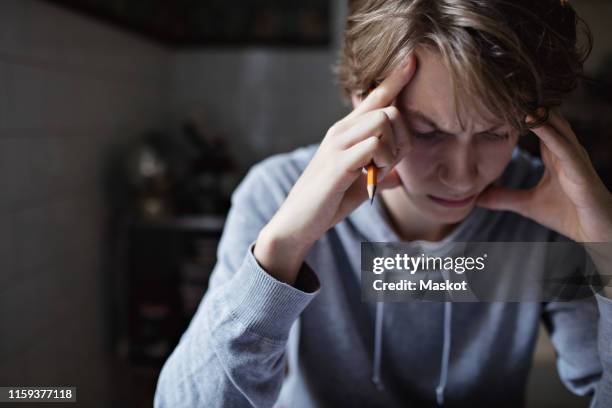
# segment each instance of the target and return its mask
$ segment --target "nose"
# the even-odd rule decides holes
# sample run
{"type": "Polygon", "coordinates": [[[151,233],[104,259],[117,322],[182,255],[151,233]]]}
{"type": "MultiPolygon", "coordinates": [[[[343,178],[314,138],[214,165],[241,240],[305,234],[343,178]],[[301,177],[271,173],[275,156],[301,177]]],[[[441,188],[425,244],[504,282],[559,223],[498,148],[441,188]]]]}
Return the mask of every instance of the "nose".
{"type": "Polygon", "coordinates": [[[456,145],[446,154],[438,169],[438,176],[440,181],[451,191],[458,197],[462,198],[467,194],[473,193],[477,182],[478,172],[477,159],[473,148],[469,144],[460,146],[456,145]]]}

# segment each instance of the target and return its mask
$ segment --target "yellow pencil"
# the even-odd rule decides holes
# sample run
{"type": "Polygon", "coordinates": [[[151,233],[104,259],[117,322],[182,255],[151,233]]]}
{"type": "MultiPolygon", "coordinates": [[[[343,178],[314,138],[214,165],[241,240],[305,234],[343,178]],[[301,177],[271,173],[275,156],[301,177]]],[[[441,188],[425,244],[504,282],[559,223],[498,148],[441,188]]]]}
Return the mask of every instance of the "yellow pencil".
{"type": "MultiPolygon", "coordinates": [[[[377,167],[372,161],[367,168],[367,191],[371,206],[373,204],[373,200],[376,192],[377,180],[377,167]]],[[[375,86],[371,86],[367,92],[368,95],[374,90],[375,86]]]]}
{"type": "Polygon", "coordinates": [[[373,201],[376,190],[377,174],[377,168],[375,164],[372,163],[367,166],[367,190],[371,206],[373,203],[373,201]]]}

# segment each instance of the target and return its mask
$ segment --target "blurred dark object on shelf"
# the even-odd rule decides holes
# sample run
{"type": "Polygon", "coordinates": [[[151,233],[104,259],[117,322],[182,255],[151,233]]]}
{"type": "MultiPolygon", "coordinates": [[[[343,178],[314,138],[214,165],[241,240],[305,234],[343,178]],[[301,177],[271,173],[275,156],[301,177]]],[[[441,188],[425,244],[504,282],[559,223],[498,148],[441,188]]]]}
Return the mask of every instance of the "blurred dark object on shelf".
{"type": "Polygon", "coordinates": [[[133,199],[133,206],[136,213],[147,218],[151,218],[168,216],[172,211],[169,196],[172,182],[167,162],[161,153],[152,142],[157,136],[156,134],[150,134],[143,142],[139,142],[129,153],[126,163],[126,169],[128,184],[131,188],[133,199]]]}
{"type": "Polygon", "coordinates": [[[134,219],[127,226],[127,245],[128,275],[127,290],[122,295],[127,308],[128,328],[124,338],[118,338],[119,352],[135,364],[160,367],[175,347],[197,308],[208,286],[208,280],[216,262],[216,251],[225,221],[224,216],[194,216],[190,217],[177,217],[154,220],[134,219]]]}
{"type": "Polygon", "coordinates": [[[176,345],[208,287],[208,280],[216,261],[216,251],[230,203],[230,196],[238,180],[225,140],[206,131],[204,115],[193,115],[176,134],[150,132],[134,143],[119,147],[113,163],[120,163],[109,167],[109,186],[113,186],[112,196],[117,202],[115,206],[115,255],[120,273],[116,275],[115,336],[118,353],[137,365],[144,365],[159,368],[176,345]]]}
{"type": "Polygon", "coordinates": [[[193,118],[184,123],[180,139],[186,147],[182,156],[177,157],[176,168],[183,164],[182,172],[177,178],[174,190],[174,202],[178,214],[204,213],[209,214],[224,214],[229,210],[231,193],[235,187],[236,179],[234,162],[230,156],[225,139],[209,135],[204,129],[206,128],[201,117],[197,119],[193,118]]]}
{"type": "Polygon", "coordinates": [[[196,119],[186,121],[178,137],[155,132],[150,133],[130,149],[126,162],[126,175],[133,199],[132,209],[135,214],[147,218],[164,218],[170,216],[200,214],[223,214],[228,211],[230,204],[230,197],[236,182],[235,167],[233,161],[229,155],[225,140],[205,134],[196,119]]]}

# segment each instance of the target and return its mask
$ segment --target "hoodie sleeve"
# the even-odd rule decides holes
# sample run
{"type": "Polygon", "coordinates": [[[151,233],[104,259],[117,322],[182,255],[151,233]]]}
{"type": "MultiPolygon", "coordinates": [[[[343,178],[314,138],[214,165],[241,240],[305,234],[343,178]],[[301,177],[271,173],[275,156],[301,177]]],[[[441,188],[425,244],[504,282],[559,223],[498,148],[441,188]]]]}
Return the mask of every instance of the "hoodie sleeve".
{"type": "Polygon", "coordinates": [[[578,395],[592,395],[591,407],[612,407],[612,301],[596,293],[594,298],[568,302],[553,302],[546,304],[545,309],[544,322],[557,352],[557,368],[561,380],[569,390],[578,395]]]}
{"type": "Polygon", "coordinates": [[[544,322],[557,353],[557,370],[562,381],[569,390],[578,395],[592,395],[591,407],[612,407],[612,301],[596,293],[594,298],[564,302],[551,302],[546,304],[544,310],[544,322]]]}
{"type": "Polygon", "coordinates": [[[304,263],[299,273],[298,282],[309,282],[310,284],[291,286],[275,279],[259,266],[251,251],[259,232],[278,208],[273,198],[279,191],[270,191],[270,175],[258,165],[250,172],[232,197],[232,204],[218,249],[218,261],[212,273],[208,290],[190,324],[174,351],[164,365],[158,380],[154,401],[154,407],[238,407],[245,406],[268,407],[273,405],[278,397],[283,382],[285,367],[285,348],[291,326],[303,310],[318,293],[319,282],[312,270],[304,263]]]}
{"type": "MultiPolygon", "coordinates": [[[[557,353],[557,370],[561,380],[570,391],[577,395],[583,396],[588,395],[592,396],[590,407],[612,407],[612,300],[600,295],[591,285],[591,290],[594,296],[565,302],[549,302],[544,304],[543,321],[557,353]]],[[[554,232],[551,240],[555,242],[572,242],[569,238],[554,232]]]]}

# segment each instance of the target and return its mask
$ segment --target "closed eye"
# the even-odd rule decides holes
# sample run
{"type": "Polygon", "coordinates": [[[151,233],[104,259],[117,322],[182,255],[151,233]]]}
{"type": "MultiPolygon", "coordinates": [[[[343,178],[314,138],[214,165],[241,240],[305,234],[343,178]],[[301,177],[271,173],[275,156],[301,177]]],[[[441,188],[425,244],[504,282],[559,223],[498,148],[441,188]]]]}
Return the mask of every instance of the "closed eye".
{"type": "MultiPolygon", "coordinates": [[[[415,138],[420,140],[427,141],[437,141],[442,139],[450,134],[438,131],[424,132],[417,132],[413,130],[413,134],[415,138]]],[[[477,136],[488,142],[498,142],[505,141],[509,139],[509,133],[499,134],[491,132],[486,133],[482,133],[477,136]]]]}
{"type": "Polygon", "coordinates": [[[447,134],[438,131],[434,131],[425,133],[417,132],[413,131],[413,135],[414,135],[416,139],[431,141],[439,139],[440,139],[447,134]]]}
{"type": "Polygon", "coordinates": [[[481,134],[481,136],[484,140],[494,142],[504,141],[509,139],[509,135],[508,133],[502,134],[500,134],[488,132],[489,133],[485,133],[481,134]]]}

